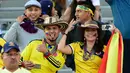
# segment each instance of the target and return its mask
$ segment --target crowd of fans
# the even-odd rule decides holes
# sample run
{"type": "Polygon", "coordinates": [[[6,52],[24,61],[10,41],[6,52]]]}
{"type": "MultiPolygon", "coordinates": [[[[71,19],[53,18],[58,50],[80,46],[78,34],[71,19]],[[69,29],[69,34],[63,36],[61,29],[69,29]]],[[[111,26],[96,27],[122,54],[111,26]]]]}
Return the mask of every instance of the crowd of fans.
{"type": "Polygon", "coordinates": [[[100,13],[100,0],[73,0],[71,4],[67,8],[64,6],[62,4],[64,0],[30,0],[24,4],[24,9],[25,7],[24,14],[17,17],[16,22],[14,22],[10,28],[3,37],[4,38],[0,38],[0,51],[1,49],[0,57],[1,55],[0,64],[0,73],[53,73],[57,73],[57,71],[61,69],[64,65],[70,68],[76,73],[98,73],[98,70],[102,62],[101,60],[102,60],[105,50],[106,44],[108,41],[111,34],[109,33],[113,32],[116,33],[121,31],[123,35],[125,49],[124,66],[124,73],[128,73],[128,68],[130,68],[125,65],[128,64],[129,59],[126,59],[128,55],[127,51],[130,47],[128,44],[130,41],[129,36],[130,38],[129,31],[128,27],[126,27],[129,22],[127,18],[126,20],[123,15],[130,16],[128,15],[127,15],[130,10],[126,5],[121,3],[122,1],[119,3],[123,5],[124,10],[126,9],[125,13],[120,13],[123,11],[120,11],[118,7],[115,11],[113,6],[118,6],[118,3],[114,3],[118,0],[106,0],[110,5],[111,6],[114,18],[114,24],[112,30],[106,30],[109,32],[107,32],[103,30],[102,29],[103,22],[101,22],[100,13]],[[118,22],[120,19],[120,23],[118,22]]]}

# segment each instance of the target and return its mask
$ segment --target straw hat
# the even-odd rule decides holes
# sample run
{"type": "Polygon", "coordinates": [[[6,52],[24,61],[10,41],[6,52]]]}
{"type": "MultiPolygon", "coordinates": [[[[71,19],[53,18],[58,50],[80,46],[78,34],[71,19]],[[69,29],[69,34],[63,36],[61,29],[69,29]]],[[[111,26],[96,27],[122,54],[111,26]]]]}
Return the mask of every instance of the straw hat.
{"type": "Polygon", "coordinates": [[[68,23],[64,21],[59,19],[56,17],[47,17],[44,19],[44,23],[42,24],[43,23],[39,24],[34,24],[35,26],[41,29],[43,29],[47,26],[55,25],[60,26],[61,31],[62,30],[64,30],[68,27],[68,23]]]}
{"type": "Polygon", "coordinates": [[[91,21],[89,22],[85,22],[84,25],[81,25],[82,28],[99,28],[99,27],[96,21],[91,21]]]}

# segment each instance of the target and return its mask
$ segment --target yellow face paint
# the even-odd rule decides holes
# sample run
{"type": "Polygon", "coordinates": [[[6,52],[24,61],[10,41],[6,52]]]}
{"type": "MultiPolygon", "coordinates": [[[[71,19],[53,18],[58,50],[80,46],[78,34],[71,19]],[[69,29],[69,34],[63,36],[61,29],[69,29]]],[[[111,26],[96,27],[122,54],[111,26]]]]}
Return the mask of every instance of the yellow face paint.
{"type": "Polygon", "coordinates": [[[45,29],[45,34],[48,34],[48,31],[49,30],[45,29]]]}
{"type": "Polygon", "coordinates": [[[90,11],[91,14],[94,15],[93,11],[89,8],[82,5],[78,5],[76,8],[76,9],[80,9],[86,11],[90,11]]]}

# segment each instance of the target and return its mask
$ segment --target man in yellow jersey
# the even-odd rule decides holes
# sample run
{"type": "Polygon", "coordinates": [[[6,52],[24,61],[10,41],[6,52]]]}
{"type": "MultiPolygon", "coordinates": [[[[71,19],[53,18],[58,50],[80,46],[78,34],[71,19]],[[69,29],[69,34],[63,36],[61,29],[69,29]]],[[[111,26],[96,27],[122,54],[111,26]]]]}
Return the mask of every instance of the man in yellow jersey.
{"type": "Polygon", "coordinates": [[[12,42],[9,42],[5,43],[2,50],[3,52],[2,51],[2,56],[1,57],[3,61],[4,67],[0,69],[0,73],[32,73],[27,70],[21,67],[19,67],[20,57],[21,57],[20,54],[20,50],[17,44],[16,44],[12,42]]]}
{"type": "MultiPolygon", "coordinates": [[[[6,43],[4,39],[0,38],[0,55],[1,57],[1,50],[4,44],[6,43]]],[[[3,67],[3,63],[0,57],[0,67],[1,69],[3,67]]]]}
{"type": "Polygon", "coordinates": [[[23,61],[24,59],[23,64],[23,66],[31,71],[31,73],[56,73],[56,71],[62,68],[64,64],[65,60],[65,55],[59,51],[57,49],[57,45],[56,40],[61,30],[65,30],[67,27],[67,23],[55,17],[46,17],[44,23],[42,24],[35,24],[35,26],[39,27],[37,28],[43,29],[45,33],[45,38],[37,40],[34,40],[32,41],[27,45],[22,53],[23,61]]]}

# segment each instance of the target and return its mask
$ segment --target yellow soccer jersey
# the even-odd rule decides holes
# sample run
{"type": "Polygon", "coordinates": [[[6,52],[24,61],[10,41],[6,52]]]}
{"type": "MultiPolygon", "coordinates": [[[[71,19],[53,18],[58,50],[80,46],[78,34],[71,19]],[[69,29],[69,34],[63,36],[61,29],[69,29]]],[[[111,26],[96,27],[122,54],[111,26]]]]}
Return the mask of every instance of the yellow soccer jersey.
{"type": "Polygon", "coordinates": [[[84,51],[85,50],[81,49],[81,45],[84,45],[82,43],[78,42],[74,43],[68,45],[72,48],[74,56],[74,59],[76,67],[76,73],[98,73],[98,70],[101,63],[101,57],[102,57],[104,52],[102,50],[102,53],[100,55],[95,53],[92,55],[91,56],[88,60],[84,61],[83,58],[84,51]]]}
{"type": "Polygon", "coordinates": [[[3,46],[6,42],[4,39],[0,38],[0,46],[3,46]]]}
{"type": "MultiPolygon", "coordinates": [[[[3,45],[6,43],[4,39],[0,38],[0,49],[2,49],[3,45]]],[[[0,59],[0,68],[2,68],[4,66],[1,58],[0,59]]],[[[1,52],[0,55],[1,57],[1,52]]]]}
{"type": "MultiPolygon", "coordinates": [[[[41,44],[42,44],[42,40],[36,40],[32,41],[31,43],[29,43],[27,47],[26,46],[22,53],[21,56],[22,54],[23,60],[27,61],[31,61],[35,64],[36,64],[37,67],[32,69],[31,72],[32,73],[56,73],[56,71],[62,68],[65,62],[65,58],[63,54],[59,51],[55,51],[57,52],[47,58],[46,59],[43,55],[43,53],[37,51],[37,46],[41,44]]],[[[48,48],[50,52],[54,47],[55,46],[50,46],[52,47],[48,48]]],[[[50,47],[48,46],[50,45],[46,44],[47,47],[50,47]]]]}

